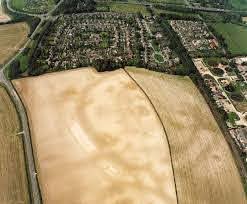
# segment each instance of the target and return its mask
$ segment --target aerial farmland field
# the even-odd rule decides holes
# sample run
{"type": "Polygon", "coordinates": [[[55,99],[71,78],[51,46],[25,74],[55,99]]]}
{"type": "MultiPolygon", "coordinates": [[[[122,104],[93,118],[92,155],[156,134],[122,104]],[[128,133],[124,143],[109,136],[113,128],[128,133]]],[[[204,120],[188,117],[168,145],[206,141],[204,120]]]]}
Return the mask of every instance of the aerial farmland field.
{"type": "Polygon", "coordinates": [[[110,10],[110,11],[114,12],[125,13],[142,13],[142,15],[146,16],[150,16],[150,14],[147,9],[144,5],[130,4],[126,4],[116,3],[114,2],[109,4],[110,10]]]}
{"type": "Polygon", "coordinates": [[[174,4],[183,4],[181,5],[186,4],[186,1],[184,0],[147,0],[147,2],[155,3],[159,3],[174,4]]]}
{"type": "Polygon", "coordinates": [[[177,200],[168,142],[162,124],[146,96],[128,75],[122,69],[112,72],[99,73],[89,67],[76,70],[67,71],[33,77],[14,80],[13,83],[19,93],[26,108],[29,119],[37,165],[37,171],[40,184],[42,197],[45,204],[57,203],[62,204],[74,203],[103,204],[148,204],[152,203],[159,204],[176,204],[177,200]]]}
{"type": "Polygon", "coordinates": [[[230,0],[229,2],[232,6],[234,8],[238,10],[247,10],[247,1],[245,0],[230,0]]]}
{"type": "Polygon", "coordinates": [[[236,55],[246,55],[247,53],[247,37],[246,39],[247,31],[247,27],[235,24],[229,23],[214,23],[212,25],[216,32],[222,36],[224,38],[229,50],[231,54],[236,55]]]}
{"type": "Polygon", "coordinates": [[[170,146],[178,197],[179,204],[196,204],[201,203],[210,204],[214,203],[225,204],[231,204],[235,203],[242,204],[246,203],[245,196],[239,175],[229,148],[207,104],[202,96],[190,79],[186,77],[181,77],[162,74],[141,69],[128,68],[127,71],[133,77],[146,93],[151,100],[160,116],[165,128],[170,146]]]}
{"type": "Polygon", "coordinates": [[[55,5],[54,0],[11,0],[11,6],[15,9],[19,11],[23,11],[29,13],[35,13],[40,14],[48,12],[51,8],[55,5]]]}
{"type": "Polygon", "coordinates": [[[0,64],[2,64],[18,51],[19,48],[24,44],[27,39],[27,38],[29,31],[28,25],[25,23],[17,23],[15,24],[11,24],[1,25],[0,28],[0,48],[1,46],[0,53],[0,64]]]}
{"type": "Polygon", "coordinates": [[[247,204],[247,28],[247,0],[0,0],[0,204],[247,204]]]}
{"type": "Polygon", "coordinates": [[[11,101],[9,96],[3,87],[0,86],[0,151],[0,200],[0,204],[11,204],[22,203],[24,204],[29,203],[29,198],[27,182],[25,167],[24,155],[22,142],[21,135],[17,136],[17,134],[20,130],[19,120],[14,106],[11,101]]]}

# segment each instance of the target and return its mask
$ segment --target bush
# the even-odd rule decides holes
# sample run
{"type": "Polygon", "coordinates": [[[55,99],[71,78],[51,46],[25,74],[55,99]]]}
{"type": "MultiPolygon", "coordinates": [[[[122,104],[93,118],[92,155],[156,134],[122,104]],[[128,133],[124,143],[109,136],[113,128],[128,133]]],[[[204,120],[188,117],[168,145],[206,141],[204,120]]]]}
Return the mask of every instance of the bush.
{"type": "Polygon", "coordinates": [[[240,120],[239,116],[234,112],[229,112],[227,115],[227,119],[231,124],[235,125],[235,121],[236,121],[240,120]]]}
{"type": "Polygon", "coordinates": [[[227,85],[229,86],[224,87],[225,90],[229,92],[234,92],[235,90],[234,86],[231,84],[227,85]]]}
{"type": "Polygon", "coordinates": [[[228,60],[226,58],[222,58],[221,60],[221,64],[226,65],[228,65],[228,60]]]}
{"type": "Polygon", "coordinates": [[[224,69],[228,72],[233,72],[234,71],[231,67],[227,67],[224,69]]]}
{"type": "Polygon", "coordinates": [[[19,75],[20,71],[20,62],[19,60],[15,60],[10,64],[9,69],[8,76],[10,79],[14,79],[15,78],[19,75]]]}
{"type": "Polygon", "coordinates": [[[57,10],[58,13],[68,13],[66,14],[73,13],[90,12],[92,12],[96,10],[96,2],[93,0],[64,0],[62,4],[61,4],[57,10]]]}
{"type": "Polygon", "coordinates": [[[210,69],[213,74],[217,76],[222,76],[224,74],[224,70],[223,70],[219,68],[213,68],[211,69],[210,69]]]}
{"type": "Polygon", "coordinates": [[[243,102],[245,98],[242,94],[238,93],[232,93],[231,95],[231,99],[237,102],[243,102]]]}

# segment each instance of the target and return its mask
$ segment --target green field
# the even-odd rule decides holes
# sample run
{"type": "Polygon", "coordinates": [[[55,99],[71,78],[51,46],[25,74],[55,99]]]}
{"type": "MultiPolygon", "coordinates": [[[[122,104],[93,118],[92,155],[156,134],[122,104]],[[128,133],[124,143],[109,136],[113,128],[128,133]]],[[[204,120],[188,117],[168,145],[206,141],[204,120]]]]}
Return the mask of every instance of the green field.
{"type": "Polygon", "coordinates": [[[233,8],[240,10],[247,10],[247,0],[230,0],[230,2],[233,8]]]}
{"type": "Polygon", "coordinates": [[[247,27],[229,23],[216,23],[211,25],[213,26],[213,27],[217,33],[222,35],[225,40],[226,43],[231,54],[236,55],[246,55],[247,53],[247,27]]]}
{"type": "Polygon", "coordinates": [[[176,4],[186,4],[184,0],[147,0],[147,2],[156,3],[161,3],[176,4]]]}
{"type": "Polygon", "coordinates": [[[142,13],[142,15],[146,16],[150,16],[150,14],[147,10],[145,6],[141,5],[131,4],[112,3],[109,4],[110,10],[110,11],[114,12],[125,13],[142,13]]]}
{"type": "Polygon", "coordinates": [[[16,9],[17,10],[22,10],[25,6],[25,0],[12,0],[11,3],[12,7],[16,9]]]}
{"type": "Polygon", "coordinates": [[[33,0],[11,0],[11,8],[12,6],[15,10],[22,11],[29,13],[45,13],[47,12],[55,5],[54,0],[41,0],[37,1],[33,0]]]}
{"type": "Polygon", "coordinates": [[[178,4],[182,5],[186,4],[185,0],[128,0],[129,3],[138,3],[142,2],[146,3],[145,2],[153,3],[157,3],[172,4],[178,4]]]}
{"type": "Polygon", "coordinates": [[[200,20],[199,15],[195,13],[185,13],[173,11],[165,10],[154,8],[153,9],[153,10],[156,16],[157,15],[164,14],[165,17],[166,15],[169,19],[170,15],[171,17],[175,17],[174,16],[178,18],[178,17],[182,19],[188,19],[188,18],[190,19],[191,18],[200,20]]]}

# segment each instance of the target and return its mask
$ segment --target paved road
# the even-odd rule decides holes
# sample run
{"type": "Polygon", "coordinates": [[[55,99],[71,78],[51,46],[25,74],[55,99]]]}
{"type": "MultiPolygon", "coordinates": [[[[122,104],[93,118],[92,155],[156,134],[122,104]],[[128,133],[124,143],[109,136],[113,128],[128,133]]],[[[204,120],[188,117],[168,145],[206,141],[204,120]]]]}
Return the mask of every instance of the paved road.
{"type": "Polygon", "coordinates": [[[24,146],[25,156],[27,167],[28,178],[31,201],[34,204],[42,204],[38,181],[36,175],[36,171],[33,153],[33,151],[30,134],[28,123],[28,119],[26,114],[25,109],[19,97],[12,84],[5,76],[2,69],[1,71],[0,69],[0,83],[4,84],[12,99],[15,104],[17,110],[20,117],[20,121],[23,129],[23,142],[24,146]]]}
{"type": "Polygon", "coordinates": [[[33,14],[17,11],[10,7],[10,0],[6,0],[7,2],[7,8],[13,12],[21,14],[23,14],[31,16],[39,17],[41,20],[39,24],[28,40],[25,44],[14,57],[7,62],[0,70],[0,83],[2,83],[6,88],[15,104],[18,114],[19,112],[20,120],[23,130],[23,140],[24,146],[25,156],[27,167],[27,171],[28,177],[29,187],[31,202],[33,204],[42,204],[42,200],[39,187],[35,165],[35,161],[33,151],[30,132],[28,123],[28,119],[25,108],[24,107],[21,100],[13,86],[11,82],[11,81],[8,80],[4,74],[4,70],[8,67],[29,44],[30,43],[32,38],[38,33],[41,26],[44,20],[54,20],[57,18],[52,16],[52,14],[63,1],[64,0],[60,0],[60,1],[49,13],[40,15],[33,14]]]}
{"type": "Polygon", "coordinates": [[[19,48],[19,52],[4,65],[2,69],[4,69],[10,65],[18,56],[18,55],[22,53],[22,52],[30,43],[34,36],[38,33],[40,28],[42,24],[45,20],[54,20],[57,18],[51,15],[60,5],[64,0],[60,0],[60,2],[51,10],[46,14],[38,15],[40,14],[33,14],[17,11],[12,8],[11,8],[10,4],[10,0],[6,0],[7,2],[7,8],[13,12],[21,14],[23,14],[31,16],[40,18],[41,20],[39,24],[36,28],[32,34],[29,38],[28,40],[20,50],[19,48]]]}
{"type": "Polygon", "coordinates": [[[5,64],[4,65],[2,69],[6,69],[13,61],[17,59],[18,55],[20,55],[25,48],[29,45],[33,38],[36,34],[41,26],[41,24],[42,24],[44,20],[42,18],[39,24],[36,28],[35,30],[24,45],[22,46],[24,47],[20,48],[16,55],[13,57],[5,64]]]}
{"type": "Polygon", "coordinates": [[[48,13],[44,14],[38,14],[30,13],[22,11],[19,11],[14,9],[9,5],[11,5],[10,2],[12,0],[6,0],[7,4],[7,8],[11,11],[18,14],[22,14],[35,17],[39,17],[41,19],[45,19],[50,18],[48,17],[52,15],[52,14],[64,0],[60,0],[59,3],[54,6],[53,9],[51,9],[48,13]]]}

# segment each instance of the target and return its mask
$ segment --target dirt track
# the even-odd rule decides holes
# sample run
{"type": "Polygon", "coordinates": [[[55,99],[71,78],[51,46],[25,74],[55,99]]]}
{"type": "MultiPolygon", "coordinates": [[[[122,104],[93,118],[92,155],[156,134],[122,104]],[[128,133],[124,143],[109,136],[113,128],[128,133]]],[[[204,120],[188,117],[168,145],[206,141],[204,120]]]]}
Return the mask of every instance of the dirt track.
{"type": "Polygon", "coordinates": [[[189,78],[180,77],[162,74],[141,69],[131,69],[127,69],[130,74],[144,90],[152,101],[162,120],[165,127],[170,145],[176,182],[179,204],[230,204],[245,204],[246,200],[239,175],[229,148],[212,114],[203,97],[189,78]]]}
{"type": "Polygon", "coordinates": [[[134,82],[121,70],[109,73],[98,73],[89,68],[44,75],[40,77],[15,80],[14,84],[21,96],[28,112],[38,168],[38,176],[40,183],[44,204],[57,203],[117,204],[147,204],[151,203],[160,204],[172,204],[177,202],[168,146],[162,126],[150,103],[134,82]]]}

